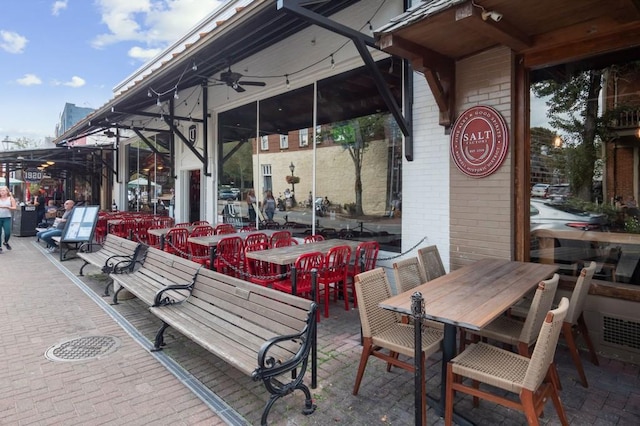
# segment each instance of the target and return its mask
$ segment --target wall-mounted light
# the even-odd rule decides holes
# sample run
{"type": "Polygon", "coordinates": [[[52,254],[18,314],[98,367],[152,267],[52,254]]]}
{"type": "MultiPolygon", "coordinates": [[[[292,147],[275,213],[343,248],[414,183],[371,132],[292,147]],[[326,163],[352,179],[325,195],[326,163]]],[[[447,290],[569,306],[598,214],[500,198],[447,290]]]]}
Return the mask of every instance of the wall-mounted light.
{"type": "Polygon", "coordinates": [[[56,163],[53,161],[47,161],[47,163],[46,161],[47,165],[53,165],[56,163]]]}
{"type": "Polygon", "coordinates": [[[640,137],[640,127],[638,127],[638,129],[636,131],[636,135],[639,139],[640,137]]]}
{"type": "Polygon", "coordinates": [[[485,21],[490,17],[493,21],[498,22],[504,17],[501,13],[493,11],[483,11],[481,14],[482,19],[485,21]]]}

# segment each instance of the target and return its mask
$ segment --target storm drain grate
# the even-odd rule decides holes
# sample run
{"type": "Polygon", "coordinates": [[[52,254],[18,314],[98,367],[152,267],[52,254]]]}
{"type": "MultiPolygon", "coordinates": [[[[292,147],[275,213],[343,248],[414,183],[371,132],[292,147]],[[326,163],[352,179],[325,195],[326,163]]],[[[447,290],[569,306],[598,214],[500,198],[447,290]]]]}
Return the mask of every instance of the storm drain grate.
{"type": "Polygon", "coordinates": [[[80,361],[102,357],[114,352],[120,345],[120,339],[110,336],[86,336],[67,341],[56,345],[48,349],[44,355],[49,359],[55,361],[80,361]]]}

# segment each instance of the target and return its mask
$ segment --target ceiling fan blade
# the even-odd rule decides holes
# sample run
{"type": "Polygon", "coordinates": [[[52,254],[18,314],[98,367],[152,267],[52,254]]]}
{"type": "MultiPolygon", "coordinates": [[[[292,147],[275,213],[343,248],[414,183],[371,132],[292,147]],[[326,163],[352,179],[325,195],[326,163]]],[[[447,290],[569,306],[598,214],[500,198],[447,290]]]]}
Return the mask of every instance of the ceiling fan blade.
{"type": "Polygon", "coordinates": [[[265,82],[253,81],[240,81],[237,83],[241,85],[252,86],[257,86],[262,87],[266,86],[266,84],[265,82]]]}
{"type": "Polygon", "coordinates": [[[247,91],[243,87],[238,84],[235,84],[231,86],[236,92],[241,93],[247,91]]]}

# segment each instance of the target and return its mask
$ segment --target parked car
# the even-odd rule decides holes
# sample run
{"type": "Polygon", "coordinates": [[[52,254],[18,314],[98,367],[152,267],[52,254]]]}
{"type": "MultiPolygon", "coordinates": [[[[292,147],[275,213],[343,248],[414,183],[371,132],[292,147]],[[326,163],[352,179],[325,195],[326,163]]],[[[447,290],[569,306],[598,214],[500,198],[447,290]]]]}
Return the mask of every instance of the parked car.
{"type": "Polygon", "coordinates": [[[536,199],[530,199],[530,230],[533,231],[537,229],[561,229],[594,230],[598,230],[607,225],[607,220],[606,215],[586,212],[577,210],[565,204],[536,199]]]}
{"type": "Polygon", "coordinates": [[[531,197],[539,197],[546,198],[548,194],[548,191],[550,186],[551,185],[547,184],[538,183],[533,186],[531,190],[531,197]]]}
{"type": "Polygon", "coordinates": [[[230,201],[234,201],[237,200],[237,194],[235,193],[230,189],[220,189],[218,194],[218,198],[222,200],[230,201]]]}
{"type": "Polygon", "coordinates": [[[559,184],[555,185],[550,185],[547,192],[547,198],[551,199],[555,201],[563,201],[571,196],[570,188],[569,184],[559,184]]]}

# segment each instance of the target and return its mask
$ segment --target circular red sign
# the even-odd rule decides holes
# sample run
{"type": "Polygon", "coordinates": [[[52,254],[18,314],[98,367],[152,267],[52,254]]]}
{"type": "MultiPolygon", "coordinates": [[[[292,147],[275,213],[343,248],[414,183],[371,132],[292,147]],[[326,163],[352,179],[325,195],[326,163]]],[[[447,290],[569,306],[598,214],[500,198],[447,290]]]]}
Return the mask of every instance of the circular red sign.
{"type": "Polygon", "coordinates": [[[508,151],[509,143],[509,137],[505,120],[497,110],[487,106],[476,106],[465,111],[459,116],[454,125],[451,134],[451,155],[454,162],[460,171],[473,178],[480,178],[488,176],[495,172],[502,164],[508,151]]]}

